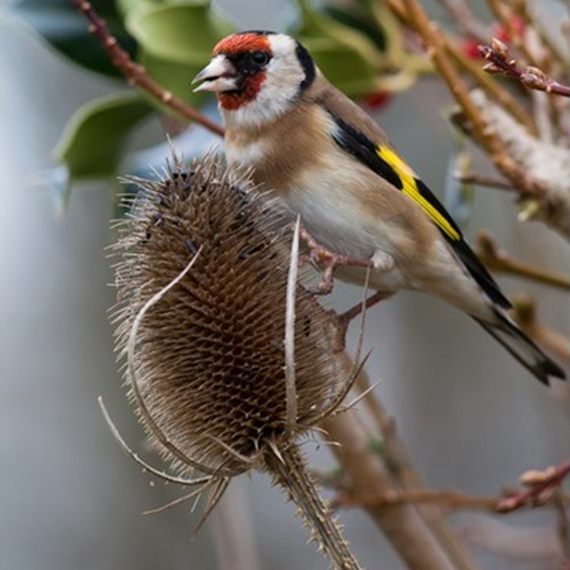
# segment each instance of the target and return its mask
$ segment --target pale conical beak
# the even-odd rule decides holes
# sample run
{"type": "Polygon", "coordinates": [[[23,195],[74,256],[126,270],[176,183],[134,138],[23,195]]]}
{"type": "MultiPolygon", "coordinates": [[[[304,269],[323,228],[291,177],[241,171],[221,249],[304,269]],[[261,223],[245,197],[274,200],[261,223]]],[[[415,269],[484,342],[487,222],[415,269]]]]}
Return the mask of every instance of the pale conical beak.
{"type": "Polygon", "coordinates": [[[192,84],[200,81],[204,82],[193,90],[195,92],[203,91],[220,92],[236,90],[238,78],[235,67],[225,55],[219,54],[213,58],[207,66],[194,77],[192,84]]]}

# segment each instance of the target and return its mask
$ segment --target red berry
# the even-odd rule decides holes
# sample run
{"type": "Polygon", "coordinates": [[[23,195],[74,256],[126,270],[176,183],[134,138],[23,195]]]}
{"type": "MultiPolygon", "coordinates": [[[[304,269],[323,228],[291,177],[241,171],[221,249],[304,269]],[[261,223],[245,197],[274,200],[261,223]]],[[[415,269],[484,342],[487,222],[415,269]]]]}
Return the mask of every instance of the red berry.
{"type": "Polygon", "coordinates": [[[471,59],[479,59],[481,56],[479,51],[478,46],[480,42],[473,38],[466,38],[461,41],[460,46],[461,50],[465,55],[471,59]]]}
{"type": "MultiPolygon", "coordinates": [[[[511,35],[507,29],[500,23],[498,23],[493,26],[492,31],[492,35],[503,42],[508,43],[512,41],[511,35]]],[[[525,30],[525,22],[519,17],[515,15],[511,20],[511,26],[515,33],[519,35],[523,34],[525,30]]]]}
{"type": "Polygon", "coordinates": [[[391,93],[384,91],[377,91],[379,92],[372,93],[365,96],[364,99],[365,104],[372,109],[378,110],[386,106],[391,99],[391,93]]]}

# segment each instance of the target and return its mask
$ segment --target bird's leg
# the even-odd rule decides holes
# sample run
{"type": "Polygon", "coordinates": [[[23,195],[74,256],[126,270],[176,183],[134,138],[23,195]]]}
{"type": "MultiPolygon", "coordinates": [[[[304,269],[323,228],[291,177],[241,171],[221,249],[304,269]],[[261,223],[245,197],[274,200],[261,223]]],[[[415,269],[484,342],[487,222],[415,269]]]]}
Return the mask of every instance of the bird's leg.
{"type": "Polygon", "coordinates": [[[368,259],[358,257],[348,256],[332,252],[327,249],[319,243],[302,227],[299,234],[310,250],[308,258],[311,263],[315,266],[320,266],[324,267],[322,279],[314,292],[317,294],[328,294],[332,292],[334,284],[334,273],[337,267],[342,266],[348,266],[368,268],[375,268],[374,258],[368,259]]]}
{"type": "Polygon", "coordinates": [[[336,315],[336,334],[334,348],[338,351],[344,350],[346,343],[346,335],[351,321],[362,313],[378,303],[392,296],[395,293],[391,291],[378,291],[370,296],[362,304],[362,302],[355,305],[340,315],[336,315]]]}

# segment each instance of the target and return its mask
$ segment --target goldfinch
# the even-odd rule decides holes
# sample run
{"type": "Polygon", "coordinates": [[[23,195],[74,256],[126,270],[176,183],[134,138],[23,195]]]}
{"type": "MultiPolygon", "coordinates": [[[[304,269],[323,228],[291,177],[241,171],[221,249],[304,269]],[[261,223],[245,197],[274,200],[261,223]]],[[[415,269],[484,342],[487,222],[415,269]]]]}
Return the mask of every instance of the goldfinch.
{"type": "MultiPolygon", "coordinates": [[[[371,264],[370,286],[378,291],[395,292],[404,288],[436,295],[470,315],[493,336],[543,383],[549,384],[549,377],[565,378],[564,372],[533,343],[504,312],[512,306],[465,240],[458,226],[429,188],[402,159],[379,126],[352,101],[328,82],[302,44],[286,34],[263,31],[247,31],[226,37],[214,47],[212,60],[193,80],[201,83],[195,90],[216,92],[225,128],[225,152],[229,163],[253,169],[254,181],[281,197],[292,212],[301,216],[303,226],[320,245],[337,254],[365,260],[371,264]]],[[[366,270],[362,265],[341,267],[336,274],[348,282],[364,283],[366,270]]]]}

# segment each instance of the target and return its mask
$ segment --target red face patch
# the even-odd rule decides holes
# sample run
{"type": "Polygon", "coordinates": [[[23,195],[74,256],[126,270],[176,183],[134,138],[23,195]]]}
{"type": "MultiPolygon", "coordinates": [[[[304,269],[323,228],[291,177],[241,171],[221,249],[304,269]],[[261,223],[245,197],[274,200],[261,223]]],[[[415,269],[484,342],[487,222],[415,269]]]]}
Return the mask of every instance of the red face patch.
{"type": "Polygon", "coordinates": [[[230,110],[235,110],[254,100],[261,88],[266,76],[266,72],[260,72],[254,76],[248,77],[244,80],[242,88],[238,91],[222,92],[218,94],[218,99],[223,109],[230,110]]]}

